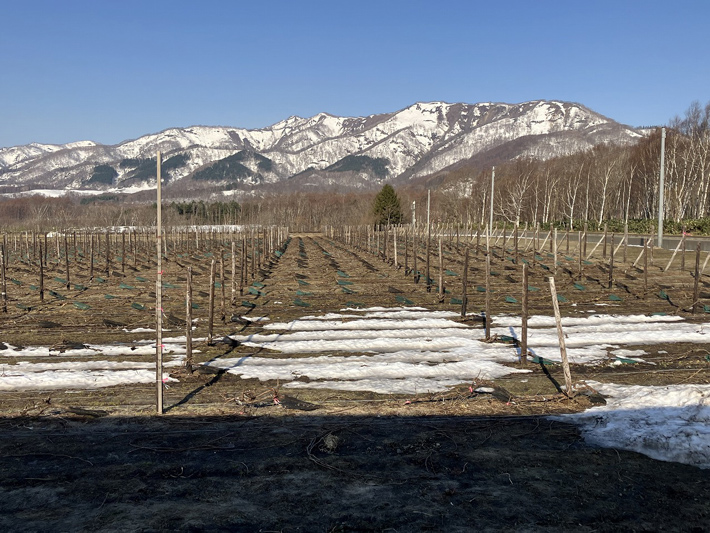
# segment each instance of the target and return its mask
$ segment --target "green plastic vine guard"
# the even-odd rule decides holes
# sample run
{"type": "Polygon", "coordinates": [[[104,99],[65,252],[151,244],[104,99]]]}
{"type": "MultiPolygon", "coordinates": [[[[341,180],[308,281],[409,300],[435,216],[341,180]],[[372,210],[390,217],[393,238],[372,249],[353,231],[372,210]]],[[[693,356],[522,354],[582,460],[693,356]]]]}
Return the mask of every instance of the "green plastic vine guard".
{"type": "Polygon", "coordinates": [[[353,283],[352,281],[342,280],[337,280],[337,284],[342,286],[349,285],[353,285],[353,283]]]}
{"type": "Polygon", "coordinates": [[[132,308],[139,310],[145,310],[146,308],[145,306],[139,303],[135,302],[134,301],[131,305],[132,308]]]}
{"type": "Polygon", "coordinates": [[[519,302],[514,297],[510,296],[506,296],[505,301],[505,302],[510,303],[516,304],[519,302]]]}
{"type": "Polygon", "coordinates": [[[149,280],[143,277],[137,276],[136,275],[136,280],[143,283],[148,281],[149,280]]]}
{"type": "Polygon", "coordinates": [[[445,274],[448,276],[458,276],[458,273],[455,272],[451,270],[445,270],[445,274]]]}
{"type": "Polygon", "coordinates": [[[579,283],[574,283],[574,288],[581,291],[585,291],[586,289],[586,287],[579,283]]]}
{"type": "Polygon", "coordinates": [[[302,301],[301,299],[297,298],[293,300],[293,303],[298,306],[305,307],[310,307],[311,305],[310,303],[302,301]]]}
{"type": "Polygon", "coordinates": [[[312,296],[313,294],[312,292],[297,290],[296,293],[297,296],[312,296]]]}
{"type": "Polygon", "coordinates": [[[60,277],[55,277],[54,280],[55,281],[63,285],[66,285],[67,281],[67,280],[60,277]]]}
{"type": "Polygon", "coordinates": [[[119,288],[129,290],[133,290],[136,288],[123,282],[122,281],[119,285],[119,288]]]}
{"type": "Polygon", "coordinates": [[[11,282],[16,285],[22,285],[22,282],[13,278],[11,278],[11,282]]]}
{"type": "Polygon", "coordinates": [[[342,292],[345,294],[355,294],[355,291],[346,287],[341,287],[342,292]]]}
{"type": "Polygon", "coordinates": [[[463,300],[459,298],[454,298],[456,297],[452,298],[451,299],[450,303],[453,305],[461,305],[463,304],[463,300]]]}
{"type": "Polygon", "coordinates": [[[298,284],[304,286],[308,286],[311,284],[303,280],[298,279],[300,280],[297,280],[298,284]]]}
{"type": "Polygon", "coordinates": [[[658,294],[658,297],[663,300],[669,300],[669,296],[668,295],[664,290],[660,290],[658,294]]]}
{"type": "Polygon", "coordinates": [[[65,296],[55,291],[51,290],[49,290],[49,294],[54,297],[60,300],[65,300],[66,298],[65,296]]]}
{"type": "Polygon", "coordinates": [[[338,276],[346,278],[347,278],[351,277],[346,273],[340,270],[338,270],[337,273],[338,276]]]}
{"type": "Polygon", "coordinates": [[[395,298],[397,302],[407,305],[412,305],[415,303],[414,302],[401,295],[397,295],[395,298]]]}
{"type": "Polygon", "coordinates": [[[80,310],[87,310],[91,308],[88,304],[81,302],[72,302],[74,306],[75,307],[80,310]]]}
{"type": "Polygon", "coordinates": [[[115,299],[116,297],[116,296],[109,294],[105,294],[104,297],[106,299],[115,299]]]}
{"type": "Polygon", "coordinates": [[[568,301],[568,299],[562,295],[560,294],[558,294],[557,297],[558,302],[563,303],[569,302],[568,301]]]}
{"type": "Polygon", "coordinates": [[[621,302],[622,300],[619,296],[612,294],[609,295],[609,300],[612,301],[614,301],[621,302]]]}
{"type": "Polygon", "coordinates": [[[255,303],[244,300],[242,302],[242,306],[252,309],[256,307],[256,305],[255,303]]]}

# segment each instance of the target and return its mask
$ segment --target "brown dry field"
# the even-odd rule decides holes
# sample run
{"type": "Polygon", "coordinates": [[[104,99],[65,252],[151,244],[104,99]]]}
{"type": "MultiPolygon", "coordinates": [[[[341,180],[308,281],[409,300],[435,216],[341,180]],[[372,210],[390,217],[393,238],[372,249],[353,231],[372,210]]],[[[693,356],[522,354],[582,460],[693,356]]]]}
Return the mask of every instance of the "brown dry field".
{"type": "MultiPolygon", "coordinates": [[[[471,394],[467,384],[439,394],[399,395],[299,389],[278,406],[272,400],[275,394],[285,398],[278,382],[247,380],[225,372],[208,372],[198,364],[227,355],[249,357],[255,349],[195,341],[195,373],[178,372],[164,392],[165,415],[155,415],[155,385],[136,385],[87,390],[40,390],[0,393],[0,527],[7,531],[468,531],[473,529],[515,531],[705,531],[710,506],[707,472],[693,467],[656,461],[635,453],[586,446],[574,426],[550,421],[544,415],[584,410],[592,405],[588,396],[565,397],[555,387],[564,380],[559,366],[524,365],[533,372],[523,381],[512,376],[491,384],[509,394],[509,402],[492,395],[471,394]],[[301,402],[318,406],[307,412],[301,402]]],[[[214,337],[260,332],[259,325],[233,322],[231,316],[266,317],[279,322],[356,305],[360,307],[414,305],[430,309],[461,310],[450,298],[461,298],[462,243],[444,241],[445,299],[440,303],[437,291],[376,256],[320,234],[293,235],[282,257],[273,256],[248,280],[264,284],[231,301],[231,258],[224,259],[225,313],[217,287],[214,337]],[[352,285],[340,286],[337,271],[347,272],[352,285]],[[299,296],[309,307],[295,305],[298,289],[312,294],[299,296]]],[[[50,264],[45,285],[57,294],[39,302],[36,265],[19,261],[12,248],[8,271],[8,312],[0,315],[0,341],[16,346],[51,345],[57,348],[52,360],[63,361],[62,348],[78,343],[135,343],[142,336],[125,330],[155,327],[155,263],[149,248],[113,260],[110,274],[97,256],[94,280],[90,280],[85,257],[70,262],[71,288],[67,289],[64,262],[50,264]]],[[[704,314],[692,316],[694,254],[687,253],[685,270],[679,270],[680,258],[664,273],[670,252],[656,250],[645,292],[643,271],[630,265],[640,249],[630,247],[626,264],[616,259],[614,288],[608,289],[608,270],[599,249],[580,277],[573,242],[570,254],[560,254],[556,281],[562,315],[657,313],[679,314],[688,320],[705,320],[704,314]]],[[[572,366],[572,379],[653,385],[709,382],[708,345],[644,345],[650,365],[572,366]]],[[[192,265],[197,338],[206,338],[210,263],[229,242],[205,241],[200,250],[171,247],[163,264],[164,306],[171,337],[184,333],[185,269],[192,265]]],[[[505,302],[506,295],[520,300],[521,269],[500,246],[492,254],[492,314],[520,314],[520,304],[505,302]]],[[[547,278],[552,260],[546,250],[535,262],[529,252],[530,272],[530,314],[552,314],[547,278]]],[[[484,307],[484,256],[471,247],[468,309],[475,317],[484,307]]],[[[710,280],[701,277],[701,303],[710,304],[710,280]]],[[[438,258],[432,255],[431,278],[438,284],[438,258]]],[[[424,252],[419,249],[418,269],[424,272],[424,252]]],[[[480,328],[480,322],[468,316],[467,323],[480,328]]],[[[0,353],[4,365],[14,361],[0,353]]]]}

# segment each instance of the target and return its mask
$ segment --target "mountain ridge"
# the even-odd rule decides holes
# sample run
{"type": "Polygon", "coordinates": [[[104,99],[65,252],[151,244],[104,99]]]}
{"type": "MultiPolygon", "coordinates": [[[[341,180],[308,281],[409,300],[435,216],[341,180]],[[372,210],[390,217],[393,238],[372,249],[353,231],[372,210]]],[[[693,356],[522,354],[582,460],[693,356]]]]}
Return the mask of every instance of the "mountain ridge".
{"type": "Polygon", "coordinates": [[[5,190],[16,188],[30,191],[44,188],[94,192],[129,192],[155,187],[155,176],[148,171],[139,174],[122,164],[126,161],[151,159],[159,149],[165,160],[179,156],[165,173],[166,186],[196,192],[204,188],[241,191],[292,181],[306,188],[335,186],[347,189],[373,188],[390,181],[402,183],[436,173],[486,153],[509,153],[511,157],[535,157],[544,159],[587,149],[598,144],[630,144],[641,138],[644,133],[605,117],[580,104],[553,100],[536,100],[517,104],[485,102],[476,104],[435,102],[417,102],[396,112],[357,117],[341,117],[323,112],[307,118],[292,116],[265,128],[249,129],[224,126],[192,126],[185,128],[170,128],[112,145],[81,141],[61,145],[35,144],[0,149],[0,186],[5,190]],[[361,159],[347,161],[345,172],[338,163],[353,155],[361,159]],[[92,179],[97,167],[102,167],[102,180],[92,179]],[[106,166],[116,171],[109,184],[105,176],[113,175],[106,166]],[[220,165],[220,171],[208,172],[214,165],[220,165]]]}

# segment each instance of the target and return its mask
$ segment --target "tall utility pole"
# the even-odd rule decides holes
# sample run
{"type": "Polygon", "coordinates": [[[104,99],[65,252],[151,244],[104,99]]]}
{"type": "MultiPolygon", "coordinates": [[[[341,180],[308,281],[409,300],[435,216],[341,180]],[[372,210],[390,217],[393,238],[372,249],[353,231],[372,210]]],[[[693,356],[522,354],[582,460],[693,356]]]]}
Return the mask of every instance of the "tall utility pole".
{"type": "Polygon", "coordinates": [[[658,231],[658,247],[661,248],[663,243],[663,229],[664,207],[664,168],[665,144],[666,132],[665,128],[662,128],[661,143],[660,168],[659,193],[658,231]]]}
{"type": "Polygon", "coordinates": [[[156,291],[156,376],[157,398],[157,414],[163,414],[163,359],[162,336],[162,242],[162,235],[161,191],[161,152],[157,151],[157,211],[156,234],[157,266],[156,291]]]}
{"type": "Polygon", "coordinates": [[[416,202],[414,199],[412,202],[412,226],[415,227],[416,225],[416,202]]]}
{"type": "Polygon", "coordinates": [[[493,220],[494,200],[495,178],[495,167],[492,168],[491,185],[490,211],[489,228],[489,235],[492,231],[493,227],[493,220]]]}

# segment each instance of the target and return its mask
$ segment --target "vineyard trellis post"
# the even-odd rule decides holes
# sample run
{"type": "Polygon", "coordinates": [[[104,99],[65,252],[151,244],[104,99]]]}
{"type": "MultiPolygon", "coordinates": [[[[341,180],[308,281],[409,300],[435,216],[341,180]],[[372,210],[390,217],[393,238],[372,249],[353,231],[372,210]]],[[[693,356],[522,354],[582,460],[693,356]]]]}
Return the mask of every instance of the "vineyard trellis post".
{"type": "MultiPolygon", "coordinates": [[[[161,152],[157,151],[157,166],[156,170],[157,192],[156,235],[155,233],[157,260],[156,287],[156,377],[157,411],[158,414],[163,414],[163,356],[162,333],[162,245],[161,241],[162,237],[161,186],[161,152]]],[[[107,271],[109,267],[109,250],[107,250],[107,271]]],[[[109,243],[108,240],[109,233],[107,230],[107,248],[109,243]]]]}

